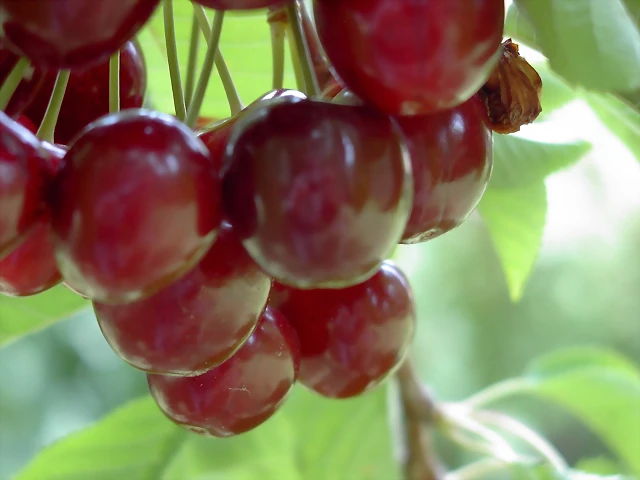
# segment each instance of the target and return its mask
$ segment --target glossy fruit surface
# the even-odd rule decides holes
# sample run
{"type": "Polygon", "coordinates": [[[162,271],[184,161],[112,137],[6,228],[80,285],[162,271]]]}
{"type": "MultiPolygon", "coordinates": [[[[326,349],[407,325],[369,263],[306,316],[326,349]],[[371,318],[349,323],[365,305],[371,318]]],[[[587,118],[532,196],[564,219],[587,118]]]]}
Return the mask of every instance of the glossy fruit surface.
{"type": "MultiPolygon", "coordinates": [[[[40,89],[44,79],[42,72],[37,71],[32,67],[27,67],[18,86],[5,109],[5,113],[10,116],[15,118],[19,116],[30,103],[40,89]]],[[[19,57],[4,47],[0,47],[0,84],[1,86],[19,61],[19,57]]]]}
{"type": "Polygon", "coordinates": [[[174,422],[194,432],[219,437],[228,437],[251,430],[271,417],[286,398],[297,377],[299,362],[299,344],[294,330],[282,314],[268,307],[251,337],[230,360],[202,375],[195,377],[178,377],[155,375],[148,375],[148,382],[151,394],[164,414],[174,422]]]}
{"type": "Polygon", "coordinates": [[[128,110],[106,116],[88,126],[69,149],[67,162],[57,182],[53,208],[53,226],[57,239],[57,259],[66,283],[76,290],[95,300],[105,303],[126,303],[147,296],[171,283],[195,265],[212,245],[221,219],[218,176],[205,147],[188,128],[170,115],[144,110],[128,110]]]}
{"type": "Polygon", "coordinates": [[[40,144],[37,138],[23,126],[14,121],[5,114],[0,111],[0,259],[4,258],[20,242],[35,223],[44,208],[44,202],[46,191],[46,185],[49,180],[49,176],[46,165],[46,153],[40,148],[40,144]]]}
{"type": "Polygon", "coordinates": [[[408,349],[414,333],[416,323],[412,293],[408,280],[394,264],[387,261],[373,277],[361,284],[340,290],[295,290],[278,284],[274,285],[270,304],[279,309],[295,328],[301,345],[301,360],[299,380],[302,384],[327,397],[344,398],[355,396],[375,387],[399,365],[408,349]]]}
{"type": "Polygon", "coordinates": [[[16,53],[28,57],[36,67],[56,69],[61,68],[76,68],[104,60],[118,50],[142,28],[159,4],[159,0],[1,0],[0,5],[0,24],[1,40],[16,53]]]}
{"type": "MultiPolygon", "coordinates": [[[[72,70],[56,125],[55,134],[55,142],[67,145],[85,126],[109,112],[109,60],[107,59],[87,68],[72,70]]],[[[141,49],[135,42],[129,41],[120,49],[120,106],[122,110],[142,107],[145,97],[147,76],[146,69],[141,49]]],[[[38,125],[44,117],[51,96],[57,75],[57,71],[49,71],[42,87],[25,112],[28,117],[38,125]]]]}
{"type": "Polygon", "coordinates": [[[227,217],[242,237],[246,248],[262,268],[282,283],[302,288],[325,287],[333,288],[355,284],[372,275],[400,239],[411,207],[412,195],[410,167],[390,119],[369,109],[306,100],[297,102],[276,102],[254,110],[237,123],[228,145],[223,184],[223,200],[227,217]]]}
{"type": "Polygon", "coordinates": [[[483,103],[476,96],[454,109],[426,116],[401,117],[396,118],[406,138],[406,142],[411,158],[414,183],[414,200],[411,214],[402,239],[402,243],[418,243],[441,235],[460,225],[477,206],[488,184],[492,168],[492,148],[491,133],[486,124],[487,118],[483,103]]]}
{"type": "MultiPolygon", "coordinates": [[[[61,282],[61,276],[58,270],[55,257],[50,211],[47,207],[37,219],[26,235],[23,241],[6,257],[0,261],[0,293],[11,296],[28,296],[40,293],[56,285],[61,282]]],[[[50,144],[43,142],[43,147],[49,155],[43,156],[51,176],[55,176],[61,169],[66,150],[50,144]]]]}
{"type": "Polygon", "coordinates": [[[293,0],[192,0],[193,2],[213,9],[222,10],[246,10],[280,6],[293,0]]]}
{"type": "Polygon", "coordinates": [[[94,303],[95,312],[105,338],[119,356],[136,368],[154,373],[185,375],[201,373],[227,360],[249,337],[265,307],[271,286],[271,279],[263,273],[245,251],[240,242],[229,227],[225,226],[221,230],[213,246],[197,266],[182,278],[148,298],[126,305],[107,305],[94,303]]]}
{"type": "Polygon", "coordinates": [[[335,70],[345,84],[359,97],[389,114],[426,114],[456,106],[469,98],[483,85],[496,63],[503,32],[504,16],[504,0],[417,0],[410,1],[388,0],[315,0],[314,4],[317,29],[325,51],[335,70]]]}

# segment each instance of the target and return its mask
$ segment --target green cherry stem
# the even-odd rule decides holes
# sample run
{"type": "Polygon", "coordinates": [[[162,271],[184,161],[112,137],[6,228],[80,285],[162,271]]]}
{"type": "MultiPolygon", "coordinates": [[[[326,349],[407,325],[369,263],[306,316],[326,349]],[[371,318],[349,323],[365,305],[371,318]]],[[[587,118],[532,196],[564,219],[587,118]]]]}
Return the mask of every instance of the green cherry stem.
{"type": "Polygon", "coordinates": [[[110,57],[109,66],[109,112],[112,113],[120,111],[120,51],[118,51],[110,57]]]}
{"type": "Polygon", "coordinates": [[[200,41],[200,34],[197,16],[194,10],[191,29],[188,62],[185,84],[185,102],[188,106],[192,99],[195,86],[197,67],[198,56],[200,41]]]}
{"type": "Polygon", "coordinates": [[[272,79],[272,89],[282,89],[284,85],[285,55],[285,47],[286,25],[279,21],[270,22],[271,43],[272,49],[272,70],[273,74],[272,79]]]}
{"type": "Polygon", "coordinates": [[[320,97],[320,90],[313,66],[309,49],[303,29],[301,16],[296,1],[286,7],[286,11],[289,25],[296,54],[301,68],[301,72],[305,88],[305,93],[310,97],[320,97]]]}
{"type": "Polygon", "coordinates": [[[23,78],[29,66],[29,62],[25,57],[21,57],[18,61],[5,80],[0,89],[0,110],[4,111],[5,110],[23,78]]]}
{"type": "Polygon", "coordinates": [[[70,70],[60,70],[57,75],[52,94],[43,119],[41,124],[37,132],[37,137],[42,140],[47,142],[54,143],[54,134],[59,114],[65,94],[70,74],[70,70]]]}
{"type": "Polygon", "coordinates": [[[531,384],[527,379],[521,378],[513,378],[495,384],[461,402],[467,407],[471,409],[477,409],[504,399],[511,396],[528,392],[531,388],[531,384]]]}
{"type": "MultiPolygon", "coordinates": [[[[214,62],[227,97],[228,102],[232,116],[243,110],[244,106],[232,78],[230,71],[218,46],[218,52],[215,56],[214,62]]],[[[203,35],[208,39],[211,37],[212,28],[207,17],[204,9],[202,6],[194,4],[194,12],[203,35]]]]}
{"type": "Polygon", "coordinates": [[[164,0],[163,6],[165,37],[167,56],[176,116],[179,120],[184,121],[186,117],[186,109],[184,95],[182,87],[176,38],[173,8],[173,0],[164,0]]]}
{"type": "Polygon", "coordinates": [[[214,17],[213,24],[208,39],[207,46],[207,50],[196,88],[191,102],[189,106],[185,123],[190,127],[194,129],[198,117],[211,75],[216,57],[218,53],[218,47],[223,25],[224,15],[224,11],[216,11],[214,17]]]}

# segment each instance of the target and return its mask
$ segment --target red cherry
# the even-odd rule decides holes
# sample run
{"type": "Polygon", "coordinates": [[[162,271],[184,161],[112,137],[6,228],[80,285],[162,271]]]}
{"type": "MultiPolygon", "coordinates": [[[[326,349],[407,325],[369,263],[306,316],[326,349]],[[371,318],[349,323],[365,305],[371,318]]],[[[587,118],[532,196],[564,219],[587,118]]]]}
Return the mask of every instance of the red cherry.
{"type": "Polygon", "coordinates": [[[265,8],[278,6],[292,1],[294,0],[192,0],[193,2],[212,9],[221,10],[247,10],[265,8]]]}
{"type": "Polygon", "coordinates": [[[202,373],[230,358],[252,333],[266,304],[271,285],[271,279],[261,271],[245,251],[240,242],[229,227],[224,227],[210,250],[200,263],[184,277],[150,297],[127,305],[107,305],[94,303],[95,312],[104,336],[117,354],[136,368],[154,373],[180,375],[190,375],[202,373]]]}
{"type": "Polygon", "coordinates": [[[11,119],[4,113],[0,111],[0,260],[12,251],[34,225],[44,209],[44,200],[49,174],[45,163],[47,155],[40,147],[40,143],[36,137],[24,127],[11,119]]]}
{"type": "Polygon", "coordinates": [[[227,217],[243,238],[245,247],[262,268],[282,283],[302,288],[343,287],[363,281],[375,272],[400,239],[411,207],[412,192],[410,166],[391,122],[387,117],[365,108],[302,100],[294,103],[277,99],[251,111],[237,123],[227,149],[228,161],[223,181],[223,200],[227,217]]]}
{"type": "Polygon", "coordinates": [[[470,98],[485,83],[497,61],[504,25],[504,0],[423,0],[415,1],[387,0],[315,0],[315,19],[319,36],[330,61],[343,82],[359,97],[389,114],[425,114],[454,107],[470,98]]]}
{"type": "Polygon", "coordinates": [[[355,396],[373,388],[390,375],[401,362],[407,352],[413,337],[416,323],[412,292],[407,278],[393,263],[386,261],[375,275],[363,283],[341,290],[296,290],[275,283],[270,304],[279,309],[293,325],[299,338],[301,347],[300,382],[323,396],[337,398],[345,398],[355,396]]]}
{"type": "Polygon", "coordinates": [[[37,132],[37,128],[34,124],[28,117],[24,115],[20,115],[16,120],[17,123],[24,127],[32,133],[34,134],[37,132]]]}
{"type": "Polygon", "coordinates": [[[267,307],[256,329],[249,339],[230,360],[202,375],[194,377],[147,375],[151,395],[165,415],[174,422],[196,433],[218,437],[227,437],[243,433],[256,427],[272,416],[285,400],[296,379],[299,365],[299,344],[294,330],[284,317],[274,309],[267,307]]]}
{"type": "MultiPolygon", "coordinates": [[[[30,65],[25,71],[22,79],[12,96],[5,110],[6,114],[14,118],[18,117],[28,106],[42,86],[44,77],[41,71],[37,71],[30,65]]],[[[4,47],[0,47],[0,86],[4,83],[6,79],[14,68],[18,61],[19,57],[4,47]]]]}
{"type": "MultiPolygon", "coordinates": [[[[55,130],[55,142],[67,145],[88,124],[109,112],[109,63],[108,59],[93,66],[71,72],[55,130]]],[[[146,90],[146,68],[140,47],[134,41],[126,43],[120,51],[120,105],[122,110],[142,107],[146,90]]],[[[25,112],[30,119],[39,125],[44,117],[53,90],[57,75],[57,71],[48,71],[44,84],[25,112]]]]}
{"type": "Polygon", "coordinates": [[[476,96],[454,109],[427,116],[399,117],[397,120],[405,136],[412,163],[415,196],[412,211],[402,239],[402,243],[418,243],[441,235],[460,225],[477,206],[489,182],[492,168],[492,151],[491,132],[486,125],[486,111],[481,101],[476,96]]]}
{"type": "Polygon", "coordinates": [[[190,269],[202,258],[213,242],[221,219],[218,175],[204,146],[188,128],[170,115],[144,110],[127,110],[105,116],[93,123],[75,140],[66,157],[67,163],[60,175],[53,204],[53,226],[57,239],[57,256],[60,269],[66,281],[72,288],[97,301],[105,303],[126,303],[148,296],[174,281],[190,269]]]}
{"type": "Polygon", "coordinates": [[[102,61],[112,55],[139,31],[151,16],[159,4],[158,0],[3,0],[0,4],[0,38],[16,53],[28,57],[35,66],[54,69],[75,68],[102,61]]]}

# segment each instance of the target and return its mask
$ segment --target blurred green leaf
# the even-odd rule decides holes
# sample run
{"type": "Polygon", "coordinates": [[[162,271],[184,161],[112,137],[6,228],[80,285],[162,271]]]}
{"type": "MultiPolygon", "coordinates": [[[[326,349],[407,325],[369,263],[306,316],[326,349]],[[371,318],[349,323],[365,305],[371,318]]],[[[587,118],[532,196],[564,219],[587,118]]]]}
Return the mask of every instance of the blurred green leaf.
{"type": "Polygon", "coordinates": [[[571,470],[561,473],[548,466],[535,461],[509,464],[500,462],[492,459],[488,459],[466,466],[453,474],[451,479],[496,480],[633,480],[616,474],[602,476],[597,474],[584,472],[577,470],[571,470]]]}
{"type": "Polygon", "coordinates": [[[504,272],[507,284],[512,300],[517,301],[522,295],[524,287],[536,261],[541,246],[547,210],[546,188],[543,182],[539,182],[518,188],[505,189],[488,187],[478,208],[490,234],[504,272]]]}
{"type": "Polygon", "coordinates": [[[523,14],[515,3],[513,3],[508,7],[504,29],[504,35],[508,37],[512,37],[516,43],[521,42],[525,43],[529,47],[538,49],[538,46],[536,33],[529,19],[523,14]]]}
{"type": "Polygon", "coordinates": [[[585,98],[593,110],[604,124],[613,133],[625,144],[640,162],[640,111],[635,109],[625,102],[610,94],[601,94],[585,93],[585,98]]]}
{"type": "Polygon", "coordinates": [[[533,26],[536,40],[541,50],[549,60],[553,69],[573,84],[582,85],[589,89],[626,92],[640,88],[640,32],[621,0],[515,0],[520,10],[529,20],[533,26]]]}
{"type": "MultiPolygon", "coordinates": [[[[271,89],[272,67],[270,32],[263,10],[247,13],[226,12],[220,44],[220,49],[230,70],[237,88],[245,104],[251,103],[255,99],[271,89]]],[[[162,8],[159,8],[149,24],[138,37],[144,51],[148,72],[148,89],[150,102],[155,109],[174,114],[174,107],[166,54],[162,8]]],[[[181,72],[184,77],[187,68],[193,9],[189,1],[174,2],[177,45],[180,61],[181,72]]],[[[224,90],[217,74],[213,72],[201,111],[201,115],[218,119],[229,117],[230,112],[224,90]]],[[[295,89],[295,79],[287,56],[285,85],[295,89]]],[[[201,37],[198,65],[202,65],[206,49],[206,40],[201,37]]]]}
{"type": "Polygon", "coordinates": [[[18,339],[23,336],[42,329],[67,318],[74,313],[89,307],[89,303],[63,286],[59,286],[36,296],[21,298],[13,298],[0,296],[0,347],[18,339]]]}
{"type": "Polygon", "coordinates": [[[621,466],[618,463],[611,459],[606,457],[595,457],[593,458],[583,459],[576,463],[576,468],[577,470],[589,473],[603,475],[615,475],[622,470],[621,466]]]}

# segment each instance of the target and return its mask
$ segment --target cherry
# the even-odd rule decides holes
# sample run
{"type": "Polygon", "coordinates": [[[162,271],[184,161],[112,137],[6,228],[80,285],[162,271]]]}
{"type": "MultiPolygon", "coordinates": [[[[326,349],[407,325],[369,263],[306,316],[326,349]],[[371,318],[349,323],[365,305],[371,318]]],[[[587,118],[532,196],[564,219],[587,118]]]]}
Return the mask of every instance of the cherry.
{"type": "Polygon", "coordinates": [[[397,120],[406,138],[406,142],[411,158],[415,191],[412,211],[402,239],[402,243],[418,243],[438,236],[460,225],[477,206],[488,184],[492,167],[492,153],[491,132],[486,124],[487,118],[486,110],[478,97],[474,97],[454,109],[426,116],[398,117],[397,120]]]}
{"type": "Polygon", "coordinates": [[[226,225],[221,230],[213,246],[199,264],[184,277],[150,297],[127,305],[106,305],[94,303],[95,312],[104,336],[118,355],[136,368],[154,373],[181,375],[199,374],[227,360],[249,337],[265,307],[271,286],[271,279],[263,273],[248,255],[231,229],[226,225]]]}
{"type": "Polygon", "coordinates": [[[127,110],[105,116],[88,126],[72,145],[66,157],[67,162],[59,177],[53,202],[53,226],[57,241],[57,259],[66,283],[79,292],[101,303],[126,303],[148,296],[174,281],[188,271],[202,258],[213,242],[220,222],[219,179],[205,147],[186,126],[170,115],[144,110],[127,110]]]}
{"type": "Polygon", "coordinates": [[[192,0],[193,2],[212,9],[221,10],[247,10],[278,6],[292,1],[294,0],[192,0]]]}
{"type": "Polygon", "coordinates": [[[0,260],[9,254],[19,243],[33,226],[43,211],[46,192],[46,184],[50,180],[45,161],[48,154],[41,148],[38,139],[27,129],[10,118],[0,111],[0,260]]]}
{"type": "MultiPolygon", "coordinates": [[[[22,79],[12,96],[5,110],[6,114],[12,117],[17,118],[31,102],[41,87],[44,79],[44,75],[30,66],[25,71],[22,79]]],[[[19,57],[6,48],[0,47],[0,85],[3,84],[18,62],[19,57]]]]}
{"type": "Polygon", "coordinates": [[[33,122],[25,115],[19,115],[17,119],[16,120],[17,123],[24,127],[31,132],[31,133],[36,134],[37,130],[37,128],[33,122]]]}
{"type": "Polygon", "coordinates": [[[245,247],[262,268],[282,283],[302,288],[342,287],[361,282],[373,274],[400,239],[411,207],[412,193],[410,165],[390,119],[370,109],[304,100],[294,102],[277,99],[251,111],[238,121],[228,145],[223,184],[223,200],[227,217],[242,237],[245,247]]]}
{"type": "MultiPolygon", "coordinates": [[[[55,257],[50,213],[47,209],[37,220],[26,236],[25,240],[5,258],[0,263],[0,293],[11,296],[28,296],[37,294],[47,290],[61,282],[61,276],[58,270],[55,257]]],[[[52,175],[60,171],[66,150],[45,142],[43,146],[50,154],[47,158],[47,165],[52,175]]]]}
{"type": "MultiPolygon", "coordinates": [[[[109,112],[109,60],[106,59],[90,67],[72,71],[68,83],[56,126],[55,133],[55,142],[67,145],[88,124],[109,112]]],[[[129,41],[120,49],[120,103],[121,109],[141,108],[143,104],[146,88],[146,69],[141,49],[137,43],[129,41]]],[[[27,116],[39,126],[44,116],[53,90],[57,75],[57,71],[48,71],[43,86],[26,111],[27,116]]]]}
{"type": "Polygon", "coordinates": [[[147,375],[151,395],[165,415],[174,422],[196,433],[218,437],[227,437],[243,433],[256,427],[272,416],[285,400],[297,377],[300,355],[298,341],[294,330],[283,315],[271,308],[267,307],[256,329],[249,339],[231,359],[202,375],[194,377],[184,377],[153,375],[147,375]]]}
{"type": "Polygon", "coordinates": [[[315,0],[314,7],[317,30],[326,53],[340,79],[359,97],[389,114],[426,114],[456,106],[471,97],[485,83],[498,59],[504,21],[504,0],[420,0],[416,1],[388,0],[315,0]]]}
{"type": "Polygon", "coordinates": [[[0,38],[16,53],[28,57],[36,67],[58,69],[75,68],[102,61],[112,55],[139,31],[151,16],[159,4],[159,0],[28,0],[3,0],[0,4],[0,38]]]}
{"type": "Polygon", "coordinates": [[[279,284],[274,284],[270,305],[280,310],[295,328],[301,345],[301,359],[299,381],[307,387],[326,397],[339,398],[353,397],[373,388],[390,375],[401,362],[407,352],[413,337],[416,323],[412,292],[407,278],[393,263],[386,261],[375,275],[363,283],[341,290],[295,290],[279,284]]]}

